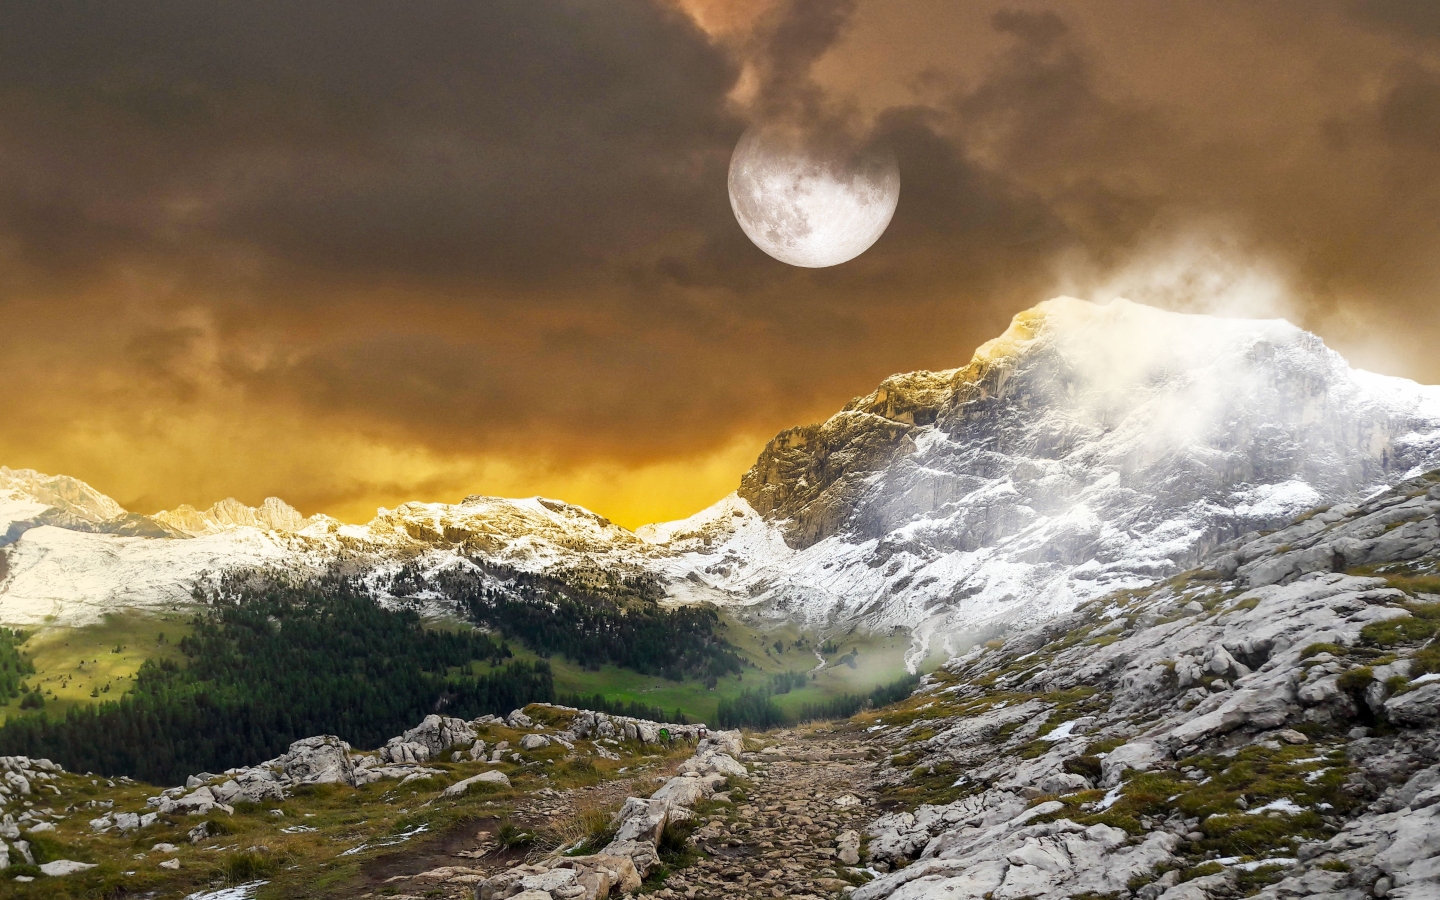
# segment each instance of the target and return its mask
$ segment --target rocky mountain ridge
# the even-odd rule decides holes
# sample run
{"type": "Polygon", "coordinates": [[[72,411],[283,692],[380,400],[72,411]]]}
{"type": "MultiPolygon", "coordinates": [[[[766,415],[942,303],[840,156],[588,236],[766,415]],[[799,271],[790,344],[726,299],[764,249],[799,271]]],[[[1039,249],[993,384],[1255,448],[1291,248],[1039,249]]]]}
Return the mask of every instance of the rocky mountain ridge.
{"type": "Polygon", "coordinates": [[[116,606],[164,607],[187,602],[192,584],[230,566],[312,571],[337,563],[384,573],[408,564],[433,572],[479,557],[525,571],[607,569],[659,578],[673,600],[726,603],[754,620],[791,620],[816,631],[914,629],[916,661],[930,651],[955,652],[1008,626],[1044,620],[1089,599],[1184,570],[1217,545],[1250,532],[1274,528],[1315,505],[1358,500],[1408,476],[1440,464],[1440,390],[1353,370],[1317,338],[1287,323],[1175,314],[1122,301],[1103,306],[1061,297],[1018,315],[1005,334],[981,347],[965,368],[895,375],[824,423],[785,431],[766,447],[735,493],[689,519],[628,531],[585,509],[553,500],[470,497],[458,504],[407,503],[361,526],[301,516],[278,500],[254,510],[226,502],[202,514],[188,508],[141,518],[166,536],[117,531],[113,510],[81,484],[37,494],[41,476],[0,484],[0,523],[9,529],[0,584],[0,618],[12,624],[88,621],[116,606]],[[46,503],[62,495],[89,498],[90,519],[46,503]]]}

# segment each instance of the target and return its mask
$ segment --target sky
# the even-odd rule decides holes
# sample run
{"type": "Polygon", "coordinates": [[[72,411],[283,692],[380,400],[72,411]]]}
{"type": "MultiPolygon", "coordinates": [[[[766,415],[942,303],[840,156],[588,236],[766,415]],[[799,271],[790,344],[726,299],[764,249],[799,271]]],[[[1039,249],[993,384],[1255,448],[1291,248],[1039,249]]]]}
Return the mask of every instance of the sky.
{"type": "Polygon", "coordinates": [[[1250,317],[1284,316],[1316,332],[1360,368],[1440,383],[1440,5],[1427,0],[950,2],[946,0],[139,0],[0,4],[0,463],[81,477],[136,512],[278,495],[301,510],[358,522],[407,500],[456,502],[468,494],[562,497],[630,526],[687,515],[728,494],[773,434],[822,419],[893,372],[958,367],[1017,312],[1059,293],[1250,317]],[[776,119],[890,143],[900,164],[901,198],[888,232],[860,258],[830,269],[789,268],[751,245],[733,219],[725,187],[730,152],[748,124],[776,119]]]}

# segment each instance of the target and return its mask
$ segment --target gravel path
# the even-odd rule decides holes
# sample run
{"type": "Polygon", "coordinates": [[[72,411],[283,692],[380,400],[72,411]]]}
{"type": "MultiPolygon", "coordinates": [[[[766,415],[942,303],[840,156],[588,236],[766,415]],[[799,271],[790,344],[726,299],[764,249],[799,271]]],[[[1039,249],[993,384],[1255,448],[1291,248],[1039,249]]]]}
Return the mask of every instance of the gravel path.
{"type": "MultiPolygon", "coordinates": [[[[742,756],[751,773],[749,797],[707,815],[692,838],[701,854],[692,866],[673,872],[663,888],[648,895],[659,900],[720,900],[724,898],[833,898],[850,883],[841,877],[846,868],[838,842],[846,832],[859,832],[863,824],[876,815],[870,784],[872,766],[856,736],[807,735],[786,731],[761,736],[771,746],[742,756]]],[[[498,853],[491,838],[494,822],[488,822],[463,849],[452,843],[443,851],[449,857],[429,856],[419,866],[412,857],[409,864],[429,871],[373,881],[373,888],[400,889],[389,900],[417,897],[471,898],[476,883],[521,861],[515,853],[498,853]]],[[[650,789],[626,780],[583,789],[541,792],[517,806],[512,820],[524,828],[542,828],[547,821],[558,821],[579,809],[607,803],[618,804],[629,794],[650,789]]],[[[377,891],[361,893],[362,897],[383,895],[377,891]]]]}
{"type": "Polygon", "coordinates": [[[752,770],[753,795],[737,805],[731,817],[712,816],[706,826],[697,832],[700,846],[710,854],[690,868],[671,876],[658,898],[684,897],[701,899],[729,897],[780,898],[831,897],[850,883],[838,877],[847,867],[837,859],[837,840],[844,831],[857,831],[874,812],[866,812],[873,799],[868,790],[871,766],[853,741],[820,738],[802,739],[794,733],[779,733],[777,745],[762,753],[746,753],[743,760],[752,770]]]}

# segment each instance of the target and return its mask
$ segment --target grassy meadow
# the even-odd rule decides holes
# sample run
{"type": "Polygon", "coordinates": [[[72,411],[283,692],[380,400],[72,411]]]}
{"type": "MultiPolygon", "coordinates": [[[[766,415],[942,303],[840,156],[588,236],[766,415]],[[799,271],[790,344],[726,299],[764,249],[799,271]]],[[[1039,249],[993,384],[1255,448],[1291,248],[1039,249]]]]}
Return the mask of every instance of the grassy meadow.
{"type": "MultiPolygon", "coordinates": [[[[68,708],[120,697],[133,686],[135,674],[146,659],[180,658],[178,643],[189,631],[188,616],[180,613],[153,615],[138,613],[108,615],[103,622],[78,628],[43,626],[25,629],[29,636],[19,649],[35,664],[36,674],[25,680],[33,687],[38,687],[44,695],[46,713],[62,716],[68,708]]],[[[0,721],[20,712],[18,696],[0,707],[0,721]]]]}

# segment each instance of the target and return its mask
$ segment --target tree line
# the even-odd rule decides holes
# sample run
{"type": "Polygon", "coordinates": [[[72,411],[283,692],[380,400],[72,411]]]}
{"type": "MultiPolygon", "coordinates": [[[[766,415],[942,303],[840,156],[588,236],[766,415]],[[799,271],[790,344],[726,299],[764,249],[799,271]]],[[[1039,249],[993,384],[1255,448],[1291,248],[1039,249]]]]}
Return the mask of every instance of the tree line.
{"type": "Polygon", "coordinates": [[[28,634],[23,631],[0,627],[0,705],[20,695],[26,686],[24,680],[25,676],[35,674],[34,664],[20,652],[19,646],[27,640],[28,634]]]}
{"type": "Polygon", "coordinates": [[[48,757],[72,770],[127,775],[154,783],[178,783],[188,774],[256,763],[282,754],[294,740],[317,734],[336,734],[359,748],[377,747],[433,712],[469,718],[488,713],[502,714],[530,702],[554,700],[553,678],[548,663],[513,661],[509,647],[478,631],[442,631],[423,628],[416,612],[383,609],[357,582],[336,576],[301,585],[250,582],[227,576],[217,590],[195,597],[205,610],[192,621],[194,632],[178,643],[184,663],[146,661],[140,668],[133,691],[118,700],[69,710],[62,720],[36,715],[15,717],[0,727],[0,753],[48,757]],[[476,660],[492,666],[484,675],[469,672],[476,660]]]}
{"type": "Polygon", "coordinates": [[[512,578],[498,585],[480,570],[452,570],[435,575],[428,584],[467,611],[474,621],[496,629],[544,656],[558,653],[590,671],[610,664],[679,682],[688,678],[705,681],[712,688],[721,677],[740,673],[745,663],[733,647],[715,633],[719,622],[717,610],[706,605],[664,609],[645,591],[635,589],[632,603],[624,607],[597,597],[578,597],[555,589],[540,577],[504,572],[512,578]]]}

